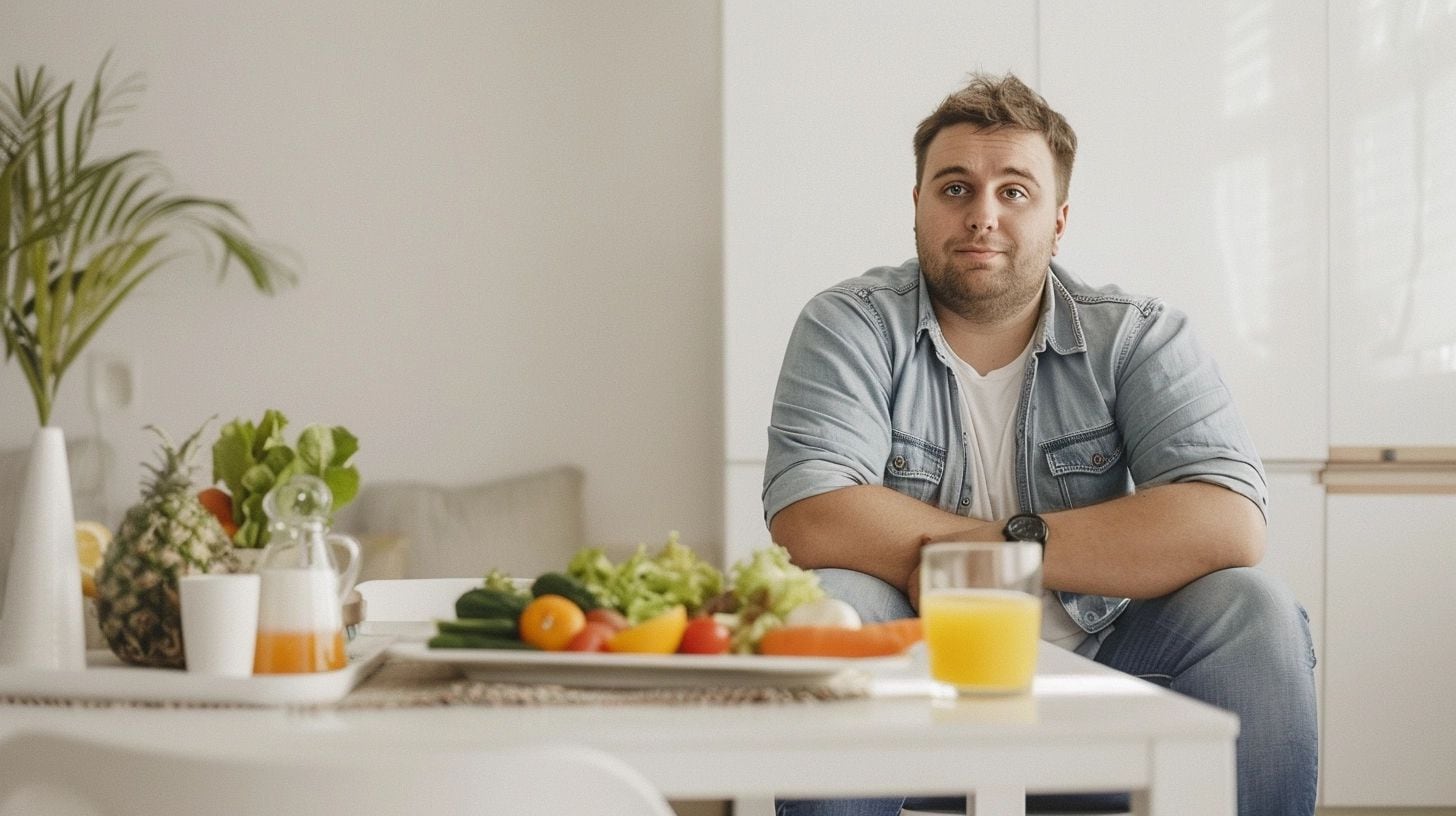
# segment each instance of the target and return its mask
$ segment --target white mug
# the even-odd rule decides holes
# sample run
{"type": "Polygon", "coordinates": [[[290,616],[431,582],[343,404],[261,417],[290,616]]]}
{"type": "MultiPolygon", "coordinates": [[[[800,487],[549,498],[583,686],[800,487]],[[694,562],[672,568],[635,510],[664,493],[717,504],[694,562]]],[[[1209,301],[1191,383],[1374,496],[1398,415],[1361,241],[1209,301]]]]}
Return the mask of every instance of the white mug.
{"type": "Polygon", "coordinates": [[[193,574],[179,577],[183,641],[187,671],[212,675],[245,677],[252,675],[258,622],[260,579],[257,574],[193,574]]]}

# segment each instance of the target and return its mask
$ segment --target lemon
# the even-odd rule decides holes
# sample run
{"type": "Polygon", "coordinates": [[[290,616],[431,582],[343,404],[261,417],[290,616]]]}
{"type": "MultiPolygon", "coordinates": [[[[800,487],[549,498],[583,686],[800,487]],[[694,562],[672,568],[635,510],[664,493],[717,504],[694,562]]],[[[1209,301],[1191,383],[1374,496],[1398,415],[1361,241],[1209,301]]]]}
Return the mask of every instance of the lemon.
{"type": "Polygon", "coordinates": [[[90,598],[96,598],[95,573],[101,564],[106,550],[112,539],[111,531],[103,524],[93,521],[82,520],[75,523],[75,536],[78,560],[80,568],[83,595],[90,598]]]}

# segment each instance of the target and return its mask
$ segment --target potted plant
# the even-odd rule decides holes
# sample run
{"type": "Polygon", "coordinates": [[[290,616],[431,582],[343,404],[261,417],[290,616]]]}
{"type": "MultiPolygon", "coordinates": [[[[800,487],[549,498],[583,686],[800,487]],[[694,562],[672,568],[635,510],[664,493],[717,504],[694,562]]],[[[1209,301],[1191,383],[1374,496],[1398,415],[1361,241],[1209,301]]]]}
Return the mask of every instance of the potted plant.
{"type": "Polygon", "coordinates": [[[245,269],[256,289],[269,294],[294,275],[252,239],[242,215],[226,201],[173,192],[153,154],[138,149],[105,156],[91,155],[96,130],[114,121],[121,108],[142,88],[135,75],[109,87],[105,59],[89,88],[55,83],[42,66],[32,73],[17,67],[10,88],[0,84],[0,272],[0,323],[7,359],[16,358],[32,392],[40,426],[48,426],[61,380],[103,323],[136,287],[159,269],[184,256],[170,241],[190,232],[212,256],[220,257],[220,274],[225,274],[234,260],[245,269]]]}
{"type": "Polygon", "coordinates": [[[10,87],[0,81],[0,334],[4,339],[5,361],[15,357],[31,390],[39,422],[12,549],[0,540],[1,573],[5,573],[5,606],[0,618],[0,664],[55,669],[84,665],[79,582],[57,581],[56,576],[78,574],[71,495],[62,430],[49,426],[62,378],[115,309],[152,273],[186,255],[172,239],[190,232],[226,272],[233,261],[240,263],[256,288],[268,294],[294,276],[253,240],[241,214],[228,202],[173,192],[153,154],[138,149],[99,157],[91,150],[98,129],[114,121],[125,103],[141,89],[135,76],[109,87],[105,59],[89,87],[55,83],[43,68],[31,72],[16,67],[10,87]]]}

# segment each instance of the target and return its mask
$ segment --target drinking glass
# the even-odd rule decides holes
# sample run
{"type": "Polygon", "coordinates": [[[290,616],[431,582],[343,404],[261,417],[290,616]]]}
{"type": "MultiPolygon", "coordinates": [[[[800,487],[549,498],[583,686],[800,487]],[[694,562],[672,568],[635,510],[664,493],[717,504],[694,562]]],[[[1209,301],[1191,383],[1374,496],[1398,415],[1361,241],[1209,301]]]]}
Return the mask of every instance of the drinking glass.
{"type": "Polygon", "coordinates": [[[942,542],[922,548],[919,603],[932,678],[954,686],[960,694],[1008,694],[1029,690],[1035,669],[1041,618],[1041,545],[1035,542],[1014,541],[1010,542],[942,542]]]}

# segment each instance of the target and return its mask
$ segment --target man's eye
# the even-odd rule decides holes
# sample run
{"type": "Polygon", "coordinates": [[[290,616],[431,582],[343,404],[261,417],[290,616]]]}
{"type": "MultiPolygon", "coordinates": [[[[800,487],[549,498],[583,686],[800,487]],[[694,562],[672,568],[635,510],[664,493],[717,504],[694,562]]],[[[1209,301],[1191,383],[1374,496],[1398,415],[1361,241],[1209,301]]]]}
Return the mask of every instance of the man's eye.
{"type": "Polygon", "coordinates": [[[962,184],[958,183],[952,183],[946,187],[944,191],[948,195],[957,197],[965,195],[969,192],[969,188],[962,184]]]}
{"type": "Polygon", "coordinates": [[[1009,188],[1002,193],[1008,198],[1014,200],[1019,200],[1027,198],[1025,191],[1018,188],[1009,188]]]}

